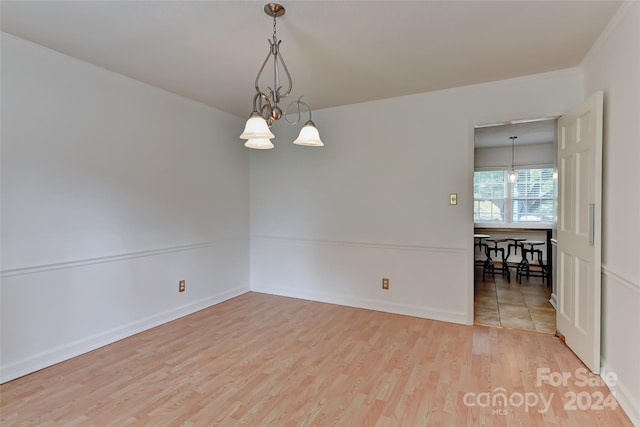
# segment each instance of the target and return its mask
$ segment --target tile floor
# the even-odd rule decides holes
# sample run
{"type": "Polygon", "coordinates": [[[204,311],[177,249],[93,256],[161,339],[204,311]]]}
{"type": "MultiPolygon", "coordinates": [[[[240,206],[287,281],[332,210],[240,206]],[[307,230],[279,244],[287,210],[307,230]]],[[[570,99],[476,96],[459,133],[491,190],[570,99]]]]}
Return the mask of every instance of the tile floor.
{"type": "Polygon", "coordinates": [[[482,280],[482,267],[476,267],[474,300],[475,314],[475,323],[479,324],[519,329],[551,334],[555,334],[555,310],[549,302],[551,291],[539,277],[523,278],[521,285],[515,281],[515,268],[509,284],[505,278],[498,274],[494,276],[486,274],[485,281],[482,280]]]}

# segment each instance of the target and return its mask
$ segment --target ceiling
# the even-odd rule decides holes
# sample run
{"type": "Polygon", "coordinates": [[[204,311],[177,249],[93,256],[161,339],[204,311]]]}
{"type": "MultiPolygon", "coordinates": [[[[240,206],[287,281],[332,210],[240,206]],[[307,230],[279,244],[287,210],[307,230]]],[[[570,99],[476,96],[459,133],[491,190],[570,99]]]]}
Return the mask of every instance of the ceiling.
{"type": "MultiPolygon", "coordinates": [[[[618,1],[448,1],[286,1],[286,15],[278,19],[278,37],[282,39],[281,52],[293,77],[292,100],[302,95],[313,110],[497,80],[577,66],[622,3],[618,1]]],[[[268,40],[272,34],[272,19],[263,12],[264,1],[1,1],[1,26],[3,31],[133,78],[204,103],[240,117],[247,117],[250,112],[256,74],[268,50],[268,40]]]]}

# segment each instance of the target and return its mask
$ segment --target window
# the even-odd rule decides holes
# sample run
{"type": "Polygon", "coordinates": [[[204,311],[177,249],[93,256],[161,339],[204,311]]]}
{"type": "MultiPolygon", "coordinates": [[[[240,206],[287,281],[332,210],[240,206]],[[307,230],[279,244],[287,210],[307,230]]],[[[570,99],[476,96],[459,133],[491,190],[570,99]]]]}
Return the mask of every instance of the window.
{"type": "Polygon", "coordinates": [[[537,168],[533,169],[516,169],[517,179],[513,184],[509,182],[507,170],[478,171],[474,172],[474,222],[483,223],[511,223],[554,222],[554,180],[552,168],[537,168]]]}
{"type": "Polygon", "coordinates": [[[507,171],[479,171],[474,173],[474,222],[505,222],[505,211],[507,195],[507,171]]]}

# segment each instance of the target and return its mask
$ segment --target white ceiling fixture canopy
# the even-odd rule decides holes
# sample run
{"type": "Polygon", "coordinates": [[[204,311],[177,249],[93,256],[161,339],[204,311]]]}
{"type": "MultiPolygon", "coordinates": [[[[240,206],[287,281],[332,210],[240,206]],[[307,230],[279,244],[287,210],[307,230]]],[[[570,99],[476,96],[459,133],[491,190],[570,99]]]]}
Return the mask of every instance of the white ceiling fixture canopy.
{"type": "Polygon", "coordinates": [[[277,18],[285,15],[285,8],[277,3],[267,3],[264,7],[264,12],[273,18],[273,32],[272,39],[268,40],[269,44],[269,51],[255,79],[255,88],[256,92],[253,98],[253,110],[240,137],[247,140],[244,145],[249,148],[258,149],[270,149],[274,147],[270,140],[276,136],[270,131],[271,124],[282,118],[289,124],[296,124],[300,122],[302,115],[301,107],[306,108],[309,116],[298,137],[293,143],[297,145],[318,147],[324,145],[319,136],[319,132],[311,119],[311,107],[300,99],[290,103],[283,111],[279,103],[290,94],[293,86],[292,77],[280,52],[281,41],[277,37],[277,18]],[[273,74],[273,86],[269,86],[267,91],[260,88],[260,79],[270,59],[272,60],[273,74]],[[290,120],[288,111],[293,104],[297,107],[297,116],[296,120],[290,120]],[[282,71],[287,80],[283,87],[280,77],[282,71]]]}

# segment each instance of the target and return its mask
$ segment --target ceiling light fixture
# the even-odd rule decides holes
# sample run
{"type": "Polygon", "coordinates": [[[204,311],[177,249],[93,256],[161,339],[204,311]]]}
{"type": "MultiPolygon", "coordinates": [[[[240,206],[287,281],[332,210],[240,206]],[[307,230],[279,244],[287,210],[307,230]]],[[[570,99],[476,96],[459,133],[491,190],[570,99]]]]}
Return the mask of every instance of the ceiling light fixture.
{"type": "Polygon", "coordinates": [[[517,179],[517,175],[515,171],[514,164],[514,149],[515,139],[517,139],[517,136],[512,136],[508,138],[510,138],[512,143],[511,155],[511,164],[509,170],[509,176],[508,178],[510,183],[515,183],[517,179]]]}
{"type": "Polygon", "coordinates": [[[308,119],[302,128],[298,137],[293,143],[297,145],[310,146],[325,146],[320,139],[318,131],[311,119],[311,107],[300,98],[290,103],[283,112],[279,105],[280,101],[290,94],[292,87],[292,78],[283,59],[279,49],[281,41],[277,39],[276,30],[276,18],[285,15],[285,9],[282,5],[275,3],[267,3],[264,7],[265,13],[273,18],[273,33],[272,40],[268,40],[270,45],[269,52],[260,69],[255,80],[256,93],[253,98],[253,110],[240,137],[247,140],[244,146],[255,149],[270,149],[275,147],[270,140],[276,136],[269,130],[272,123],[282,118],[289,124],[296,124],[300,122],[302,115],[301,107],[305,107],[309,114],[308,119]],[[259,86],[259,80],[266,65],[271,57],[273,61],[273,87],[268,86],[268,95],[259,86]],[[284,70],[287,80],[287,89],[281,93],[280,66],[284,70]],[[297,109],[297,118],[289,121],[288,112],[293,104],[297,109]]]}

